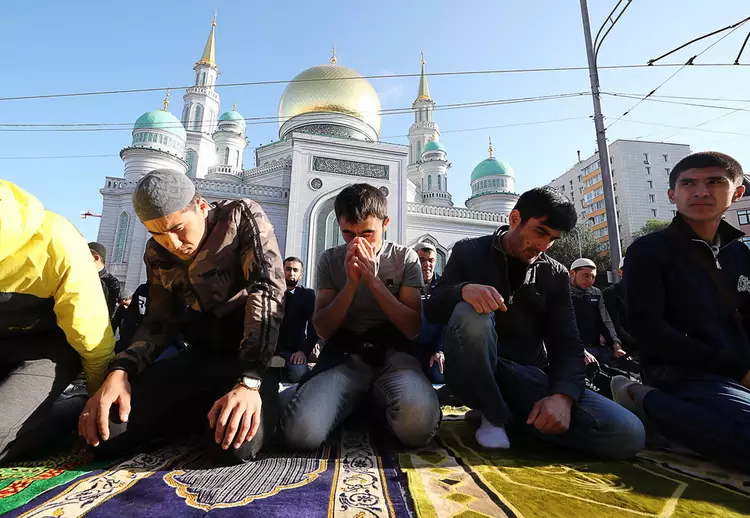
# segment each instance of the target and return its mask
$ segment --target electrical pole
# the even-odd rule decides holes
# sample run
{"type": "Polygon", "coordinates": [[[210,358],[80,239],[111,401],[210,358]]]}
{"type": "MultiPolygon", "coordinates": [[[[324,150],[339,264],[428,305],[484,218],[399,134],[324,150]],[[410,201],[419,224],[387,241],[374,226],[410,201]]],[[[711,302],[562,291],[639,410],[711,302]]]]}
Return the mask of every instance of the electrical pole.
{"type": "Polygon", "coordinates": [[[617,268],[621,259],[621,250],[613,184],[611,173],[603,116],[601,108],[600,91],[596,57],[592,39],[587,0],[580,0],[583,28],[586,46],[594,111],[594,118],[599,154],[600,169],[602,178],[606,212],[613,280],[616,282],[619,278],[617,268]]]}

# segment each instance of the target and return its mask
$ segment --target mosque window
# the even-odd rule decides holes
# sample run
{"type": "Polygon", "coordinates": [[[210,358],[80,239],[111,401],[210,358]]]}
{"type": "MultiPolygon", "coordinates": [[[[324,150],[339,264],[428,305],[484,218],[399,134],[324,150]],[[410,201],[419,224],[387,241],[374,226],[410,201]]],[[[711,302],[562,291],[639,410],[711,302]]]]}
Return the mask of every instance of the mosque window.
{"type": "Polygon", "coordinates": [[[437,177],[437,185],[438,191],[442,190],[442,186],[441,175],[438,174],[437,177]]]}
{"type": "Polygon", "coordinates": [[[431,175],[428,175],[428,191],[431,191],[432,189],[432,179],[431,175]]]}
{"type": "Polygon", "coordinates": [[[424,178],[422,178],[421,181],[421,189],[424,193],[425,187],[424,178]]]}
{"type": "Polygon", "coordinates": [[[224,149],[224,156],[223,161],[225,165],[229,165],[229,155],[230,151],[228,147],[224,149]]]}
{"type": "Polygon", "coordinates": [[[198,85],[200,84],[200,73],[197,73],[196,76],[196,80],[195,84],[198,85]]]}
{"type": "Polygon", "coordinates": [[[448,185],[447,176],[445,176],[444,183],[444,187],[447,192],[448,189],[448,185]]]}
{"type": "Polygon", "coordinates": [[[189,177],[194,178],[195,176],[195,164],[197,157],[195,150],[189,149],[186,155],[186,161],[188,165],[188,169],[187,173],[189,177]]]}
{"type": "Polygon", "coordinates": [[[189,115],[192,104],[189,104],[184,107],[182,117],[182,122],[183,126],[187,128],[189,124],[189,115]]]}
{"type": "Polygon", "coordinates": [[[193,118],[192,123],[192,127],[193,131],[200,131],[203,112],[203,108],[200,104],[196,104],[193,118]]]}
{"type": "Polygon", "coordinates": [[[421,142],[417,142],[417,157],[418,161],[420,159],[422,154],[421,149],[422,151],[422,146],[421,142]]]}
{"type": "Polygon", "coordinates": [[[113,263],[123,263],[125,259],[125,249],[129,227],[130,219],[130,214],[124,210],[119,216],[118,221],[115,238],[115,244],[113,258],[113,263]]]}
{"type": "Polygon", "coordinates": [[[238,168],[241,166],[240,161],[240,152],[238,149],[236,152],[236,162],[235,166],[238,168]]]}
{"type": "Polygon", "coordinates": [[[207,85],[206,84],[206,73],[204,72],[202,72],[201,75],[200,85],[203,86],[207,85]]]}
{"type": "Polygon", "coordinates": [[[159,134],[158,137],[158,142],[159,144],[163,144],[164,143],[163,139],[163,135],[159,134]]]}

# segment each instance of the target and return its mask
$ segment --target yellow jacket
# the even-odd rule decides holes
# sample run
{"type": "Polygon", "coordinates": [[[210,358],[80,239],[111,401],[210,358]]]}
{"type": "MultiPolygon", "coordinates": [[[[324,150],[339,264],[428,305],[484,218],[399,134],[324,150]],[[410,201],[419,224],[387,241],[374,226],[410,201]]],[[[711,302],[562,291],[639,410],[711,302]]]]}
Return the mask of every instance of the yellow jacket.
{"type": "Polygon", "coordinates": [[[97,390],[105,378],[109,361],[113,357],[114,340],[102,287],[86,241],[74,226],[61,216],[45,210],[38,200],[11,182],[0,180],[0,342],[13,340],[23,347],[23,334],[44,332],[59,327],[64,332],[69,344],[80,354],[90,394],[97,390]]]}

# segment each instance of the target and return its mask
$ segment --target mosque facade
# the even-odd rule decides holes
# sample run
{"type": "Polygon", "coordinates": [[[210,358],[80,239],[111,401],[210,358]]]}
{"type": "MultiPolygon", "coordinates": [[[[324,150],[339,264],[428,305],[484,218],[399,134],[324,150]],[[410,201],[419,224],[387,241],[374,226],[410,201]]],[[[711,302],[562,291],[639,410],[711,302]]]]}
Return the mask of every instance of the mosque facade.
{"type": "Polygon", "coordinates": [[[489,156],[476,166],[471,175],[471,196],[464,207],[455,207],[447,184],[451,166],[438,124],[432,119],[435,102],[430,95],[424,60],[413,111],[415,119],[408,132],[408,146],[380,142],[381,104],[376,91],[362,75],[337,63],[335,52],[328,64],[314,66],[298,74],[287,86],[278,104],[279,140],[254,149],[256,167],[244,168],[244,156],[247,146],[245,118],[234,107],[223,113],[216,84],[219,73],[216,56],[214,20],[202,57],[194,64],[194,85],[185,91],[180,119],[169,111],[169,91],[161,109],[144,113],[135,121],[131,143],[120,152],[124,165],[123,177],[107,177],[102,189],[103,207],[98,239],[108,250],[108,269],[132,290],[145,280],[144,251],[149,235],[135,215],[131,197],[138,180],[153,169],[168,168],[179,170],[193,179],[199,192],[208,200],[249,198],[261,203],[272,223],[283,255],[301,257],[305,263],[305,285],[314,286],[315,262],[323,250],[343,242],[333,210],[334,197],[349,184],[367,182],[377,187],[387,196],[390,221],[386,239],[411,246],[425,240],[438,249],[438,271],[442,270],[454,243],[461,239],[489,234],[505,222],[518,197],[514,192],[514,173],[511,167],[494,156],[490,141],[489,156]]]}

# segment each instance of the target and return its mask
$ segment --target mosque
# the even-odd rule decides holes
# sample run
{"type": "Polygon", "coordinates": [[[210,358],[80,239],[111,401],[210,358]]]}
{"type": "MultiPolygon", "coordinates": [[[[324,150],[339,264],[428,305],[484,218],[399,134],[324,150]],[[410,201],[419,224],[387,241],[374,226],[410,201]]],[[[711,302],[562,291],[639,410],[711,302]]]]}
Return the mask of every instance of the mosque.
{"type": "Polygon", "coordinates": [[[131,198],[138,179],[157,168],[174,168],[193,178],[199,192],[208,200],[250,198],[260,203],[272,221],[282,254],[305,260],[306,285],[314,287],[315,261],[324,249],[343,243],[333,211],[333,200],[345,186],[363,181],[376,186],[387,196],[390,221],[386,239],[408,245],[428,240],[438,249],[437,272],[441,271],[456,240],[488,234],[504,223],[518,197],[514,192],[514,170],[493,156],[491,141],[488,156],[471,171],[471,196],[464,207],[455,207],[448,186],[450,162],[433,115],[435,103],[430,94],[424,60],[413,110],[414,122],[408,130],[408,146],[380,142],[381,104],[374,87],[358,73],[337,63],[335,50],[329,64],[314,66],[298,74],[287,86],[278,104],[279,140],[254,149],[256,167],[244,168],[243,158],[247,145],[245,119],[234,106],[221,114],[220,97],[215,87],[219,71],[216,56],[215,19],[201,58],[194,64],[195,82],[183,95],[184,106],[179,119],[169,111],[169,91],[161,109],[144,113],[135,121],[131,143],[119,153],[124,163],[124,177],[107,177],[102,192],[103,206],[98,239],[108,249],[108,269],[130,289],[145,281],[144,251],[149,235],[134,213],[131,198]]]}

